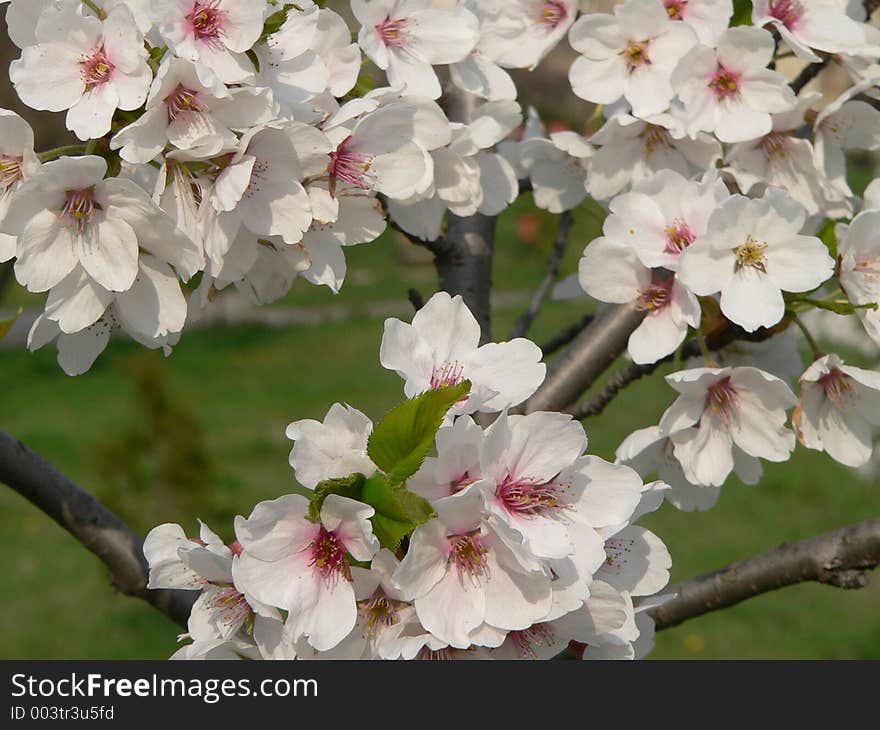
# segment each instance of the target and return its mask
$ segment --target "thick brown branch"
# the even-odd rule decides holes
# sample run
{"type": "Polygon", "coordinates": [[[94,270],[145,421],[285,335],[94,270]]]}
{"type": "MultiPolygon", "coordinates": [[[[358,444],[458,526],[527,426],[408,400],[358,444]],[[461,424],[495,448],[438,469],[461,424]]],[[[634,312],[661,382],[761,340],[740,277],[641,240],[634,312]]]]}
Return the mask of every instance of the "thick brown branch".
{"type": "Polygon", "coordinates": [[[542,352],[545,358],[557,352],[570,343],[592,322],[594,315],[589,313],[548,340],[541,345],[542,352]]]}
{"type": "Polygon", "coordinates": [[[562,410],[574,403],[625,350],[629,336],[639,325],[646,313],[631,305],[613,305],[598,312],[592,321],[550,365],[546,380],[525,405],[525,412],[562,410]]]}
{"type": "Polygon", "coordinates": [[[547,270],[545,275],[533,296],[528,308],[521,316],[516,323],[511,334],[511,339],[525,336],[548,296],[557,277],[569,241],[570,233],[573,223],[573,216],[571,211],[565,211],[560,215],[555,241],[547,263],[547,270]]]}
{"type": "Polygon", "coordinates": [[[788,544],[733,564],[712,573],[671,586],[668,590],[678,594],[675,598],[652,611],[658,630],[676,626],[685,621],[710,612],[729,607],[749,598],[788,586],[805,582],[817,582],[846,589],[862,588],[867,584],[870,572],[880,565],[880,519],[873,519],[805,540],[788,544]]]}
{"type": "Polygon", "coordinates": [[[143,552],[143,540],[113,513],[62,474],[53,466],[15,439],[0,431],[0,482],[5,483],[49,516],[106,564],[109,570],[112,583],[123,594],[143,599],[182,626],[186,626],[192,603],[198,595],[195,591],[147,590],[147,565],[143,552]]]}

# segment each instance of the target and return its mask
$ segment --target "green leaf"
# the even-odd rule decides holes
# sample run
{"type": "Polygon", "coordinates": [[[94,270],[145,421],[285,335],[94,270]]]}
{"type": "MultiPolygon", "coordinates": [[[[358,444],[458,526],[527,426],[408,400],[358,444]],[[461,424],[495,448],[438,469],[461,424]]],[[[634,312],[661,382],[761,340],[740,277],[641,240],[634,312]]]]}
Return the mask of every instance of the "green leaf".
{"type": "Polygon", "coordinates": [[[22,313],[23,309],[20,306],[16,313],[12,318],[4,320],[0,320],[0,340],[3,340],[7,334],[8,334],[15,322],[22,313]]]}
{"type": "Polygon", "coordinates": [[[347,477],[325,480],[316,485],[313,496],[309,504],[307,519],[313,522],[319,522],[321,508],[327,496],[331,494],[335,494],[357,500],[363,501],[361,494],[366,478],[363,474],[357,473],[347,477]]]}
{"type": "Polygon", "coordinates": [[[816,235],[827,247],[831,257],[836,260],[838,255],[838,244],[836,234],[836,226],[839,221],[828,219],[823,224],[818,231],[816,235]]]}
{"type": "Polygon", "coordinates": [[[369,439],[367,451],[370,458],[387,476],[388,483],[393,486],[404,482],[418,470],[428,452],[433,446],[435,436],[448,410],[456,403],[467,397],[471,386],[470,381],[464,381],[458,385],[430,390],[403,403],[392,410],[376,425],[369,439]]]}
{"type": "Polygon", "coordinates": [[[730,23],[730,27],[745,25],[751,25],[752,3],[748,0],[734,0],[734,11],[730,23]]]}
{"type": "Polygon", "coordinates": [[[403,538],[412,532],[416,527],[432,518],[435,513],[430,503],[422,497],[410,491],[401,484],[391,484],[384,475],[378,474],[366,480],[363,486],[360,499],[374,508],[376,512],[372,519],[373,529],[382,546],[395,551],[403,538]]]}

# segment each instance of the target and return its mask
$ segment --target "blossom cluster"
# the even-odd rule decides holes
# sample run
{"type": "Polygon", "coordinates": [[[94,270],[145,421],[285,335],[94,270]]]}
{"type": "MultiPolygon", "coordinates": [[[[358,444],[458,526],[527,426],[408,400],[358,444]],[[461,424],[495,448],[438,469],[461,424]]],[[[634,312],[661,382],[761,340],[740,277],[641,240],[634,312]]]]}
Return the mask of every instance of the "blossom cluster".
{"type": "Polygon", "coordinates": [[[150,565],[150,587],[200,591],[187,626],[191,642],[175,653],[176,658],[353,659],[477,658],[492,659],[546,659],[572,647],[583,659],[632,658],[644,654],[652,645],[653,623],[649,615],[669,577],[670,555],[659,537],[632,523],[661,504],[667,484],[644,482],[633,469],[584,454],[588,440],[582,426],[568,415],[544,411],[514,416],[508,411],[529,397],[545,379],[540,350],[525,338],[480,346],[480,328],[460,297],[438,292],[409,322],[386,320],[380,358],[383,366],[400,374],[413,397],[376,424],[351,405],[333,404],[323,421],[303,420],[289,424],[286,435],[295,442],[289,460],[302,491],[257,504],[249,516],[235,519],[235,541],[227,545],[203,523],[198,539],[189,539],[178,524],[159,525],[147,537],[144,550],[150,565]],[[486,429],[478,424],[478,414],[496,414],[486,429]],[[434,427],[421,430],[419,424],[432,419],[434,427]]]}

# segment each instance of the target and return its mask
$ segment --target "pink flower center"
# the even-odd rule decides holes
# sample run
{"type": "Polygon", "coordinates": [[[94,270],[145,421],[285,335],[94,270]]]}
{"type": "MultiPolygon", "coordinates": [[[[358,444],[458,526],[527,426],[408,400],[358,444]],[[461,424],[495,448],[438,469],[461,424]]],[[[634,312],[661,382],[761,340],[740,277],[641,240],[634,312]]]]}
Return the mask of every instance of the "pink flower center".
{"type": "Polygon", "coordinates": [[[544,483],[537,483],[527,480],[518,480],[508,476],[503,482],[496,487],[496,495],[502,503],[508,512],[525,517],[540,515],[561,510],[565,507],[563,499],[565,486],[552,480],[544,483]]]}
{"type": "Polygon", "coordinates": [[[62,212],[62,218],[69,227],[73,228],[77,235],[81,235],[90,222],[95,209],[101,208],[94,200],[94,187],[78,190],[70,190],[66,192],[66,197],[62,212]]]}
{"type": "Polygon", "coordinates": [[[326,582],[334,583],[341,574],[348,581],[352,580],[350,568],[345,558],[346,551],[342,542],[334,533],[327,531],[322,524],[317,536],[308,547],[310,554],[310,565],[319,573],[326,582]]]}
{"type": "Polygon", "coordinates": [[[675,255],[679,254],[685,249],[693,243],[696,237],[685,221],[676,219],[671,226],[666,227],[666,244],[664,252],[675,255]]]}
{"type": "Polygon", "coordinates": [[[176,89],[164,99],[168,114],[169,119],[173,121],[185,114],[192,113],[200,113],[205,111],[207,107],[204,103],[200,101],[198,92],[179,85],[176,89]]]}
{"type": "Polygon", "coordinates": [[[331,192],[335,192],[335,185],[339,182],[364,190],[368,189],[372,186],[367,179],[373,160],[372,156],[365,153],[353,151],[350,148],[352,138],[348,136],[331,155],[328,170],[331,180],[331,192]]]}
{"type": "Polygon", "coordinates": [[[22,168],[23,162],[23,157],[19,157],[2,154],[0,154],[0,191],[4,192],[8,190],[23,179],[23,172],[22,168]]]}
{"type": "Polygon", "coordinates": [[[377,588],[373,596],[362,604],[361,610],[365,620],[368,633],[373,634],[380,630],[397,623],[399,610],[403,603],[389,598],[381,588],[377,588]]]}
{"type": "Polygon", "coordinates": [[[688,0],[662,0],[670,19],[675,20],[682,20],[688,0]]]}
{"type": "Polygon", "coordinates": [[[239,541],[234,541],[228,546],[231,552],[234,556],[238,556],[242,554],[243,549],[239,541]]]}
{"type": "Polygon", "coordinates": [[[460,577],[466,576],[474,580],[484,577],[488,577],[488,567],[487,550],[478,534],[473,534],[456,535],[449,538],[450,550],[448,560],[456,569],[460,577]]]}
{"type": "Polygon", "coordinates": [[[725,67],[719,63],[709,84],[710,88],[718,100],[725,100],[738,97],[740,93],[741,76],[740,74],[725,67]]]}
{"type": "Polygon", "coordinates": [[[245,596],[232,585],[214,593],[205,605],[208,610],[219,613],[218,622],[226,627],[231,631],[246,621],[252,615],[252,609],[245,596]]]}
{"type": "Polygon", "coordinates": [[[652,272],[652,280],[650,285],[640,291],[636,303],[637,308],[649,312],[656,312],[662,310],[671,303],[671,293],[674,281],[674,277],[666,275],[662,276],[656,272],[652,272]]]}
{"type": "Polygon", "coordinates": [[[375,26],[375,28],[385,46],[392,48],[402,48],[405,44],[405,31],[408,21],[404,18],[393,20],[387,16],[385,19],[375,26]]]}
{"type": "Polygon", "coordinates": [[[210,43],[217,43],[223,31],[227,16],[227,12],[219,8],[219,0],[210,0],[206,2],[194,2],[191,12],[185,17],[190,31],[198,40],[210,43]]]}
{"type": "Polygon", "coordinates": [[[451,387],[457,385],[463,381],[463,367],[457,362],[445,363],[442,365],[434,368],[430,381],[430,388],[431,390],[447,387],[451,387]]]}
{"type": "Polygon", "coordinates": [[[761,139],[760,145],[762,150],[768,158],[778,157],[783,159],[788,152],[790,144],[790,135],[780,132],[772,132],[761,139]]]}
{"type": "Polygon", "coordinates": [[[793,30],[805,14],[805,7],[797,0],[771,0],[769,5],[770,15],[781,23],[789,30],[793,30]]]}
{"type": "Polygon", "coordinates": [[[551,644],[555,638],[553,630],[550,624],[544,623],[538,623],[525,630],[513,631],[508,634],[508,638],[517,650],[520,656],[524,659],[537,659],[536,647],[542,647],[546,644],[551,644]]]}
{"type": "Polygon", "coordinates": [[[839,409],[844,410],[848,408],[852,403],[853,397],[853,389],[851,378],[844,373],[839,368],[834,368],[826,374],[821,377],[818,382],[822,387],[827,398],[833,402],[839,409]]]}
{"type": "Polygon", "coordinates": [[[705,405],[706,410],[715,415],[717,415],[724,421],[728,423],[732,420],[738,408],[738,397],[735,388],[732,386],[730,376],[723,378],[711,386],[707,390],[705,405]]]}
{"type": "Polygon", "coordinates": [[[477,481],[477,478],[471,476],[467,470],[465,473],[450,482],[450,494],[456,494],[462,491],[467,487],[477,481]]]}
{"type": "Polygon", "coordinates": [[[568,10],[564,3],[558,1],[552,0],[542,4],[540,11],[540,17],[539,22],[551,31],[556,30],[561,24],[565,22],[568,16],[568,10]]]}
{"type": "Polygon", "coordinates": [[[108,58],[103,47],[94,50],[90,56],[84,58],[79,62],[81,70],[81,75],[87,91],[89,91],[109,81],[115,68],[112,62],[108,58]]]}

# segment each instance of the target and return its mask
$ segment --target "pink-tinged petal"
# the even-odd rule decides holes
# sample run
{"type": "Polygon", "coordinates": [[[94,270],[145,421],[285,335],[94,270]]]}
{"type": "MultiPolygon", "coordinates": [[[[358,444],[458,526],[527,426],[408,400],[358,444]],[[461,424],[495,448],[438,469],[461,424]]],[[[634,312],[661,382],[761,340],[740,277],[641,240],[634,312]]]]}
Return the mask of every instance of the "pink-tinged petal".
{"type": "Polygon", "coordinates": [[[74,250],[73,238],[69,229],[62,224],[57,214],[49,210],[45,210],[36,214],[25,227],[18,241],[18,257],[15,263],[16,278],[32,292],[45,292],[58,284],[73,270],[77,263],[77,256],[74,250]]]}

